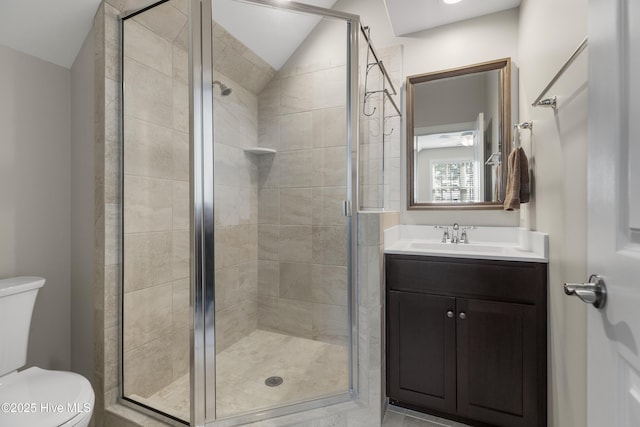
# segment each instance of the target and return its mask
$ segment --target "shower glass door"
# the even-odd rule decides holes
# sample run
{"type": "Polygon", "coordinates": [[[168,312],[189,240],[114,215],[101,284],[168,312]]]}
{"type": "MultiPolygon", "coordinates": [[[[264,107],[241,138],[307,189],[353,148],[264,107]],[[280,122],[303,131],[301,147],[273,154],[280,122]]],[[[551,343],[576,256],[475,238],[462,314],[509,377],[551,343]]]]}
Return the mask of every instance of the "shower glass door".
{"type": "Polygon", "coordinates": [[[274,2],[242,2],[231,0],[212,0],[212,54],[214,255],[214,280],[206,298],[213,303],[215,332],[206,335],[213,338],[214,346],[207,345],[207,385],[207,421],[227,419],[222,425],[240,424],[247,420],[349,399],[352,384],[352,222],[348,207],[353,194],[352,185],[350,54],[351,28],[360,28],[340,14],[294,3],[278,8],[274,2]]]}
{"type": "Polygon", "coordinates": [[[188,31],[188,10],[184,2],[172,0],[159,2],[121,17],[122,103],[121,117],[122,201],[122,332],[121,336],[122,390],[124,402],[170,418],[178,424],[188,424],[190,419],[190,337],[191,331],[190,288],[190,154],[188,31]]]}

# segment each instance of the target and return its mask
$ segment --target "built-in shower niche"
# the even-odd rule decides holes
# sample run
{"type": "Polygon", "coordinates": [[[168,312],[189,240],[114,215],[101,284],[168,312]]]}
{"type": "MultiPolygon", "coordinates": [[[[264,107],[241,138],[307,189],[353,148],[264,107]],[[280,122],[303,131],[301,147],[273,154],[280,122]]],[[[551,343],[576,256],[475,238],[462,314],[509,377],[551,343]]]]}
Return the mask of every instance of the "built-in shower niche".
{"type": "MultiPolygon", "coordinates": [[[[344,201],[349,199],[347,190],[350,153],[347,142],[347,24],[343,19],[324,19],[236,2],[240,15],[217,14],[214,0],[213,45],[213,106],[214,272],[215,354],[205,354],[207,372],[214,372],[205,388],[215,390],[215,402],[207,402],[207,421],[242,416],[285,406],[339,395],[348,401],[351,382],[352,323],[349,307],[351,303],[349,221],[343,214],[344,201]],[[279,63],[268,62],[225,28],[225,19],[239,21],[264,10],[281,13],[290,20],[304,19],[308,32],[279,63]]],[[[190,251],[192,196],[189,187],[195,178],[190,163],[188,21],[182,2],[170,0],[122,20],[123,85],[122,134],[122,272],[123,293],[122,348],[123,399],[131,404],[187,422],[190,418],[192,392],[190,336],[193,332],[190,293],[190,251]]]]}

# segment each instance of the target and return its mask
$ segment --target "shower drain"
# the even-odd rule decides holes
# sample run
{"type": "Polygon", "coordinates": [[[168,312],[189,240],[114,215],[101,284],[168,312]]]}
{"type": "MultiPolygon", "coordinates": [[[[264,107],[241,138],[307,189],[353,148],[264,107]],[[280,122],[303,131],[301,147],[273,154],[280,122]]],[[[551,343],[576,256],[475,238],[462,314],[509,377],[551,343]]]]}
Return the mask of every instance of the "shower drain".
{"type": "Polygon", "coordinates": [[[278,376],[271,376],[265,380],[265,384],[270,387],[276,387],[282,384],[283,382],[283,378],[278,376]]]}

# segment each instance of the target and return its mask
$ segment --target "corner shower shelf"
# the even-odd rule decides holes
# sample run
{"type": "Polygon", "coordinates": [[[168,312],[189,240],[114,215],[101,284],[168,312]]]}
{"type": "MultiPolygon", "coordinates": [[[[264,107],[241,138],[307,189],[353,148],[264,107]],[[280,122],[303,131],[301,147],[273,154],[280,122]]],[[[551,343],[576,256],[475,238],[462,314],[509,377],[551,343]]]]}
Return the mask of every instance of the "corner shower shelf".
{"type": "Polygon", "coordinates": [[[276,149],[257,147],[252,147],[250,148],[246,148],[245,147],[244,152],[255,154],[276,154],[276,149]]]}

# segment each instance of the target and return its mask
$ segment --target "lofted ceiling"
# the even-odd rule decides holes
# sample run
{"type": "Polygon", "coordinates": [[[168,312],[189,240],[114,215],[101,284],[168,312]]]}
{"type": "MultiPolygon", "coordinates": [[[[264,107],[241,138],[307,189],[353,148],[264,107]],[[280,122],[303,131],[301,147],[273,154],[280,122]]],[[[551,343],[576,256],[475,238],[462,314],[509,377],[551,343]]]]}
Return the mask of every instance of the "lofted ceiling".
{"type": "MultiPolygon", "coordinates": [[[[100,0],[0,0],[0,44],[40,58],[66,68],[70,68],[90,28],[100,0]]],[[[277,69],[283,64],[318,23],[318,18],[283,12],[268,8],[254,7],[235,0],[215,0],[214,5],[215,19],[239,40],[277,69]]],[[[395,35],[399,36],[519,6],[521,0],[465,0],[453,5],[445,5],[442,0],[384,0],[395,35]]],[[[301,2],[330,9],[337,0],[297,0],[301,2]]]]}
{"type": "Polygon", "coordinates": [[[66,68],[70,68],[86,37],[92,25],[93,19],[101,0],[0,0],[0,44],[45,60],[66,68]]]}
{"type": "Polygon", "coordinates": [[[517,7],[520,5],[521,0],[463,0],[455,4],[445,4],[443,0],[384,0],[391,24],[395,35],[401,36],[436,27],[517,7]]]}
{"type": "MultiPolygon", "coordinates": [[[[214,0],[213,5],[213,12],[214,20],[241,42],[277,70],[282,66],[315,27],[321,18],[317,16],[278,10],[268,7],[261,7],[235,0],[214,0]]],[[[337,0],[297,0],[297,2],[325,8],[331,8],[337,0]]]]}

